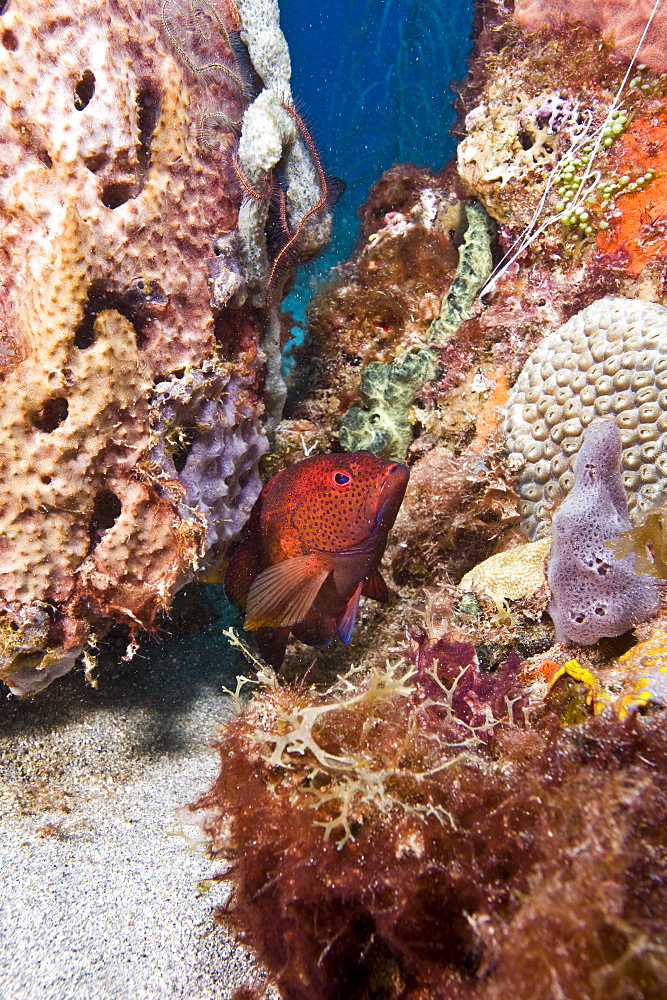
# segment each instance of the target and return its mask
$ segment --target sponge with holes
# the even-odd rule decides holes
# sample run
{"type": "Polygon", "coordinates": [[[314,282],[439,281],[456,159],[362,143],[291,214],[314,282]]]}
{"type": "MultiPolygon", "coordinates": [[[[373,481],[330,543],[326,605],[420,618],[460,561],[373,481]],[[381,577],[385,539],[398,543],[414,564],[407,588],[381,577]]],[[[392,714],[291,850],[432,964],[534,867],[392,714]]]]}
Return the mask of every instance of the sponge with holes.
{"type": "Polygon", "coordinates": [[[659,611],[662,583],[652,576],[634,574],[634,554],[617,560],[605,543],[631,527],[626,496],[620,472],[621,438],[619,429],[614,419],[595,421],[589,428],[575,463],[575,485],[553,518],[553,543],[547,572],[552,598],[547,610],[555,624],[557,641],[591,645],[602,638],[620,636],[638,623],[654,617],[659,611]]]}

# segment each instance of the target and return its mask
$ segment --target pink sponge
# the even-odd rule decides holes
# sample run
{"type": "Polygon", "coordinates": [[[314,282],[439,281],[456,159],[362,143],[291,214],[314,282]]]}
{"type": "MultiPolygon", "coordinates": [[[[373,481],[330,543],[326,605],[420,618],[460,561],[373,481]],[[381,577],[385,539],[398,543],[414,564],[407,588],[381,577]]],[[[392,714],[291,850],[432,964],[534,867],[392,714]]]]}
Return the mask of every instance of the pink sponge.
{"type": "Polygon", "coordinates": [[[575,485],[553,518],[553,544],[547,572],[552,598],[547,610],[555,624],[557,641],[590,645],[602,638],[621,635],[639,622],[648,620],[657,614],[660,604],[661,584],[652,576],[634,574],[634,554],[617,560],[605,543],[631,527],[625,491],[620,471],[621,439],[619,428],[613,419],[592,422],[575,462],[575,485]]]}
{"type": "MultiPolygon", "coordinates": [[[[515,7],[515,18],[524,32],[534,32],[545,26],[560,27],[567,21],[574,23],[580,22],[599,31],[603,39],[619,54],[630,60],[633,56],[654,6],[654,0],[517,0],[515,7]]],[[[637,61],[651,67],[657,72],[667,71],[667,5],[660,4],[655,15],[637,61]]]]}

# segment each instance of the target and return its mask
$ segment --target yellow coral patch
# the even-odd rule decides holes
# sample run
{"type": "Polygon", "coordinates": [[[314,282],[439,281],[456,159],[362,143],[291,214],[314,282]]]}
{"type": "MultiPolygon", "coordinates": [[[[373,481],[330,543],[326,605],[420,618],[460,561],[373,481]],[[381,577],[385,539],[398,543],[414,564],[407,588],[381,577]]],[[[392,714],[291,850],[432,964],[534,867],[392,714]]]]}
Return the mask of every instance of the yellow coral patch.
{"type": "Polygon", "coordinates": [[[469,571],[461,580],[460,589],[464,592],[471,592],[487,595],[496,600],[518,600],[533,594],[546,582],[544,563],[551,546],[551,538],[547,537],[534,542],[526,543],[492,556],[469,571]]]}
{"type": "Polygon", "coordinates": [[[629,690],[619,698],[615,704],[615,709],[620,719],[624,718],[634,709],[645,706],[651,701],[659,703],[664,702],[664,695],[667,690],[667,631],[662,627],[657,627],[649,639],[637,644],[619,658],[618,664],[623,667],[638,674],[629,690]]]}
{"type": "Polygon", "coordinates": [[[549,679],[549,688],[550,690],[560,677],[567,675],[586,686],[586,703],[594,708],[595,713],[599,713],[609,702],[610,698],[608,692],[604,689],[598,676],[590,669],[573,659],[558,667],[551,675],[549,679]]]}

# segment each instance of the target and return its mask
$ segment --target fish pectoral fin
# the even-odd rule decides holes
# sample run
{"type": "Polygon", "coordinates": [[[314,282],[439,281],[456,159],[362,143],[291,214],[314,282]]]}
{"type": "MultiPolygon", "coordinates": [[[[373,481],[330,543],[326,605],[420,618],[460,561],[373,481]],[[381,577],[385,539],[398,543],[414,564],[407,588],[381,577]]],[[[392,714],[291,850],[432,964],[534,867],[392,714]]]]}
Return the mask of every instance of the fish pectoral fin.
{"type": "Polygon", "coordinates": [[[279,628],[293,625],[305,618],[329,572],[316,555],[305,555],[290,558],[269,567],[256,577],[249,590],[246,606],[245,630],[263,627],[279,628]]]}
{"type": "Polygon", "coordinates": [[[360,598],[362,593],[363,583],[360,582],[354,592],[341,615],[337,620],[337,632],[341,640],[345,643],[349,642],[357,617],[360,598]]]}
{"type": "Polygon", "coordinates": [[[389,592],[386,583],[378,570],[365,582],[362,591],[362,595],[373,599],[382,603],[387,603],[389,599],[389,592]]]}

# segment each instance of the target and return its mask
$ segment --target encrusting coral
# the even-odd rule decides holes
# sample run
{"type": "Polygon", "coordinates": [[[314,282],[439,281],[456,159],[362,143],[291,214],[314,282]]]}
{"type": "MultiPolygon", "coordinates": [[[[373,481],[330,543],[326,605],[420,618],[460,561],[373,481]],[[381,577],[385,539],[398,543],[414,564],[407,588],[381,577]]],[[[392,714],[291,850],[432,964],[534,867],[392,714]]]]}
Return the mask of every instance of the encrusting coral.
{"type": "Polygon", "coordinates": [[[608,226],[597,234],[597,248],[606,256],[619,258],[619,264],[628,275],[637,276],[649,265],[663,273],[667,248],[666,234],[664,230],[667,195],[667,180],[665,176],[665,138],[667,134],[667,107],[664,99],[647,102],[646,107],[634,117],[627,130],[611,151],[616,172],[623,182],[623,188],[616,200],[616,209],[610,218],[608,226]]]}
{"type": "MultiPolygon", "coordinates": [[[[3,381],[0,421],[1,612],[16,637],[3,645],[0,676],[17,693],[33,692],[72,664],[90,636],[111,619],[146,628],[197,568],[215,562],[242,524],[261,486],[256,463],[267,447],[262,419],[276,421],[281,404],[278,282],[270,308],[261,303],[251,248],[266,256],[266,236],[247,221],[248,197],[241,183],[259,172],[270,184],[277,159],[284,161],[287,243],[322,194],[318,164],[290,104],[288,55],[272,0],[196,4],[181,1],[124,4],[112,13],[104,0],[87,0],[76,8],[18,0],[1,6],[0,116],[3,162],[0,190],[3,236],[0,254],[0,365],[3,381]],[[252,125],[252,108],[263,101],[282,117],[281,143],[272,161],[252,125]],[[33,625],[46,608],[48,621],[33,625]]],[[[311,253],[325,239],[328,223],[324,209],[299,230],[300,253],[311,253]]],[[[282,283],[296,260],[288,259],[281,273],[282,283]]]]}
{"type": "Polygon", "coordinates": [[[530,596],[543,586],[546,580],[545,561],[551,547],[551,537],[546,537],[534,542],[525,543],[491,556],[475,567],[463,576],[459,585],[462,592],[471,592],[477,594],[486,594],[497,600],[517,600],[530,596]]]}
{"type": "MultiPolygon", "coordinates": [[[[554,182],[560,167],[564,168],[569,155],[581,166],[583,157],[590,157],[598,128],[611,139],[623,130],[608,133],[607,121],[623,78],[622,67],[612,59],[589,32],[579,31],[534,40],[517,38],[498,53],[487,57],[487,75],[480,92],[469,98],[474,103],[465,116],[465,135],[457,150],[458,172],[466,188],[480,200],[494,219],[515,229],[530,225],[534,213],[556,203],[554,182]],[[578,60],[572,58],[573,49],[581,49],[578,60]]],[[[601,143],[595,166],[607,156],[607,143],[601,143]]]]}

